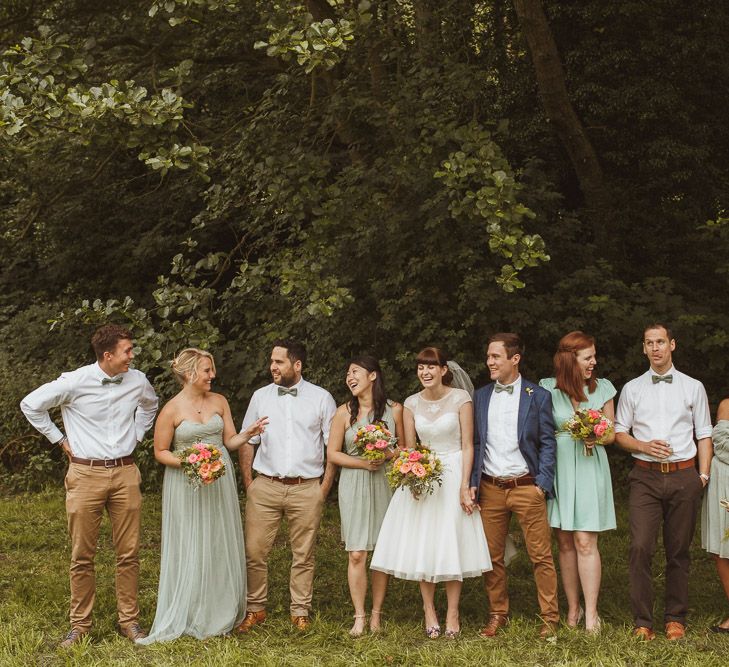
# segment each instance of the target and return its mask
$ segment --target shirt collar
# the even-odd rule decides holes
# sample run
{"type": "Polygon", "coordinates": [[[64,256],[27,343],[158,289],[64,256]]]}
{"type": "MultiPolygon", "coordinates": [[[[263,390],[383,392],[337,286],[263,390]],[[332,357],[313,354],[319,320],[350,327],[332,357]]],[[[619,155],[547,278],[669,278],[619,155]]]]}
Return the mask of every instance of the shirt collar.
{"type": "Polygon", "coordinates": [[[676,375],[676,370],[673,365],[662,374],[657,373],[651,366],[648,372],[649,377],[657,376],[662,377],[668,375],[676,375]]]}
{"type": "Polygon", "coordinates": [[[507,384],[503,384],[497,381],[494,385],[505,386],[503,387],[513,386],[514,388],[513,392],[507,395],[518,395],[520,389],[522,378],[520,374],[516,378],[513,382],[507,384]]]}

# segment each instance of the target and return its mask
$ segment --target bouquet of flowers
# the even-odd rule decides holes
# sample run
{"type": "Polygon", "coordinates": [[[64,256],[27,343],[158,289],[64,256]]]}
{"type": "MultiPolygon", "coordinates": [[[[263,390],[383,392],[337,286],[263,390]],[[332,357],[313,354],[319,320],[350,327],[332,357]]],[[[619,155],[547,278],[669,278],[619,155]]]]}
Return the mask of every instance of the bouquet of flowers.
{"type": "Polygon", "coordinates": [[[354,437],[354,443],[357,449],[359,456],[365,459],[378,461],[386,458],[386,451],[388,447],[395,446],[398,440],[387,427],[382,420],[360,427],[354,437]]]}
{"type": "Polygon", "coordinates": [[[572,417],[563,424],[563,428],[571,434],[574,439],[583,440],[583,454],[586,456],[593,456],[593,446],[596,444],[602,444],[605,440],[613,431],[613,423],[601,411],[593,409],[581,409],[576,411],[572,417]]]}
{"type": "Polygon", "coordinates": [[[192,486],[196,489],[212,483],[226,472],[225,464],[221,457],[221,452],[216,446],[198,442],[187,448],[174,453],[181,460],[182,469],[192,486]]]}
{"type": "Polygon", "coordinates": [[[413,449],[401,450],[398,456],[393,459],[387,474],[388,481],[392,489],[408,487],[414,498],[418,499],[423,493],[432,494],[436,483],[442,486],[442,464],[439,458],[427,448],[422,446],[413,449]]]}

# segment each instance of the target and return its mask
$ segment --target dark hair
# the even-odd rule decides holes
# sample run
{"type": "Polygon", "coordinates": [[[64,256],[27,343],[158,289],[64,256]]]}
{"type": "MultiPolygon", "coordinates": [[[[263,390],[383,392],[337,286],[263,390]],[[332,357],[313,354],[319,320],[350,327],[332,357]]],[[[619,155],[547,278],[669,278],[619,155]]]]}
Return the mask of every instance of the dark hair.
{"type": "MultiPolygon", "coordinates": [[[[428,365],[447,366],[448,359],[444,352],[440,349],[432,346],[427,346],[418,353],[416,360],[416,366],[421,364],[428,365]]],[[[450,386],[453,380],[453,375],[449,367],[442,379],[443,385],[450,386]]]]}
{"type": "Polygon", "coordinates": [[[558,348],[553,358],[556,386],[577,402],[582,402],[588,399],[585,393],[585,384],[587,384],[589,393],[593,393],[597,385],[597,378],[595,372],[586,382],[576,361],[577,352],[595,345],[595,339],[581,331],[574,331],[567,334],[559,341],[558,348]]]}
{"type": "Polygon", "coordinates": [[[133,340],[132,333],[127,329],[119,325],[113,324],[106,324],[97,328],[91,338],[91,344],[98,361],[102,361],[105,352],[113,352],[120,340],[133,340]]]}
{"type": "MultiPolygon", "coordinates": [[[[348,366],[355,365],[364,369],[369,373],[376,372],[376,378],[373,383],[372,391],[374,408],[373,413],[373,422],[381,421],[387,404],[387,400],[383,374],[378,360],[370,355],[364,354],[355,357],[350,360],[348,366]]],[[[353,425],[357,420],[359,412],[359,400],[353,394],[348,404],[348,408],[350,413],[350,425],[353,425]]],[[[388,426],[391,431],[394,427],[394,424],[388,426]]]]}
{"type": "Polygon", "coordinates": [[[519,335],[515,333],[496,333],[489,337],[487,344],[487,350],[490,343],[500,342],[504,345],[507,354],[507,358],[511,359],[516,353],[523,357],[524,350],[524,346],[519,335]]]}
{"type": "Polygon", "coordinates": [[[653,322],[644,327],[643,332],[643,338],[645,338],[645,333],[650,330],[663,328],[667,333],[668,339],[669,341],[673,339],[673,334],[669,326],[661,322],[653,322]]]}
{"type": "Polygon", "coordinates": [[[293,364],[297,361],[301,361],[303,367],[305,364],[307,355],[305,345],[297,340],[291,339],[278,339],[273,342],[272,347],[281,347],[286,349],[288,358],[293,364]]]}

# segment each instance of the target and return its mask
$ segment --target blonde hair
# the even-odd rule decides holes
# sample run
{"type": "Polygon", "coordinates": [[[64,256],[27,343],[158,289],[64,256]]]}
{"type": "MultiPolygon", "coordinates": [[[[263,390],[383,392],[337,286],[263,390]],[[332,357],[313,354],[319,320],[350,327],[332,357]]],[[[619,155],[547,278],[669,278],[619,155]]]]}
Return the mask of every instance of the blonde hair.
{"type": "Polygon", "coordinates": [[[187,382],[194,382],[197,378],[197,368],[200,362],[204,358],[208,358],[211,363],[213,372],[215,373],[215,364],[213,356],[210,352],[196,348],[186,348],[175,357],[171,363],[171,368],[174,375],[178,382],[183,385],[187,382]]]}

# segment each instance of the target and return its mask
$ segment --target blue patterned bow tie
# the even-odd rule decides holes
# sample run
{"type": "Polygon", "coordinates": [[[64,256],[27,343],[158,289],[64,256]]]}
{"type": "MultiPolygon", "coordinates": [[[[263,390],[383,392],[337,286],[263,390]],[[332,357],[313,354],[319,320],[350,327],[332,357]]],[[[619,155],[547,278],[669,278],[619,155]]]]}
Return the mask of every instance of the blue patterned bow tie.
{"type": "Polygon", "coordinates": [[[296,397],[298,393],[298,388],[288,388],[280,386],[278,388],[278,396],[290,395],[296,397]]]}
{"type": "Polygon", "coordinates": [[[513,395],[514,386],[512,385],[504,385],[497,383],[496,382],[495,389],[496,393],[504,392],[504,391],[511,395],[512,393],[513,395]]]}
{"type": "Polygon", "coordinates": [[[101,382],[102,385],[115,384],[117,385],[122,383],[123,377],[124,376],[119,376],[112,378],[104,377],[101,382]]]}
{"type": "Polygon", "coordinates": [[[652,375],[652,380],[653,384],[657,384],[661,382],[665,382],[671,384],[673,379],[672,373],[667,375],[652,375]]]}

